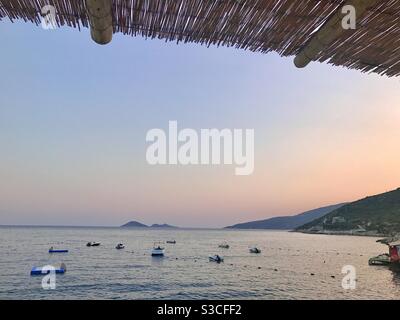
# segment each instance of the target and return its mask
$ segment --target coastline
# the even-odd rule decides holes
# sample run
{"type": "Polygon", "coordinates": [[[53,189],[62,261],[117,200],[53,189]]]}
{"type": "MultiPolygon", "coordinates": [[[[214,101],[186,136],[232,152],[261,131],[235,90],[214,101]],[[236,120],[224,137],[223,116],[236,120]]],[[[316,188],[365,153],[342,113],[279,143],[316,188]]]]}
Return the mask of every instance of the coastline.
{"type": "Polygon", "coordinates": [[[358,236],[375,237],[380,238],[389,237],[390,235],[375,232],[371,231],[362,232],[350,230],[333,231],[323,230],[318,231],[302,230],[292,230],[291,232],[301,233],[308,234],[330,235],[339,235],[358,236]]]}

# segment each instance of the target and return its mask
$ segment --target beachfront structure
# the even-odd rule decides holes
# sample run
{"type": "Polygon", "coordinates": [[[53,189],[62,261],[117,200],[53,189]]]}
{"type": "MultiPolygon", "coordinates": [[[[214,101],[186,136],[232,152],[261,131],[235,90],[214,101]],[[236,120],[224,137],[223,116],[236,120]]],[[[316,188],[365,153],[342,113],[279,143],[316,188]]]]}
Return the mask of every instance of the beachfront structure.
{"type": "Polygon", "coordinates": [[[370,258],[368,262],[369,262],[370,265],[394,265],[398,267],[400,264],[400,238],[397,234],[396,236],[386,238],[378,240],[376,241],[385,244],[388,246],[388,253],[381,254],[375,257],[370,258]]]}
{"type": "Polygon", "coordinates": [[[210,0],[0,0],[0,21],[8,17],[11,21],[20,20],[29,21],[41,26],[44,17],[51,13],[48,9],[48,4],[55,8],[54,22],[58,26],[66,25],[74,28],[90,27],[92,40],[100,44],[108,44],[112,39],[113,33],[119,32],[127,35],[163,39],[167,41],[185,42],[193,42],[206,45],[229,46],[264,53],[274,51],[283,56],[294,56],[294,62],[297,67],[304,67],[311,61],[327,62],[333,65],[391,76],[400,76],[400,0],[210,0]],[[354,11],[356,20],[355,29],[343,27],[343,19],[354,11]]]}
{"type": "Polygon", "coordinates": [[[400,242],[398,241],[396,242],[390,243],[388,244],[389,250],[390,261],[393,263],[396,262],[398,263],[400,260],[400,242]]]}

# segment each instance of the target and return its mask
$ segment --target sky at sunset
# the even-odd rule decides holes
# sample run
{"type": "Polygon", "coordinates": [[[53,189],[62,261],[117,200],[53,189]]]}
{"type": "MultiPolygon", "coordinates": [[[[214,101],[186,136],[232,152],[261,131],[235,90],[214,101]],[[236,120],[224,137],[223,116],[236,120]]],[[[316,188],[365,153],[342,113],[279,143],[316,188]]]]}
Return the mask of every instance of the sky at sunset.
{"type": "Polygon", "coordinates": [[[400,79],[371,75],[318,63],[313,63],[301,70],[294,67],[292,58],[282,58],[273,53],[266,55],[230,48],[170,43],[160,40],[148,40],[117,34],[109,46],[100,46],[91,41],[89,31],[70,29],[44,30],[30,23],[18,22],[13,24],[6,20],[0,22],[0,220],[0,224],[75,225],[117,226],[133,219],[147,224],[160,223],[196,227],[217,227],[280,215],[291,215],[322,206],[353,200],[400,187],[400,79]],[[188,128],[238,128],[255,130],[255,154],[254,173],[249,176],[235,176],[234,165],[206,166],[151,166],[146,161],[146,132],[153,128],[167,129],[169,120],[177,120],[179,129],[188,128]]]}

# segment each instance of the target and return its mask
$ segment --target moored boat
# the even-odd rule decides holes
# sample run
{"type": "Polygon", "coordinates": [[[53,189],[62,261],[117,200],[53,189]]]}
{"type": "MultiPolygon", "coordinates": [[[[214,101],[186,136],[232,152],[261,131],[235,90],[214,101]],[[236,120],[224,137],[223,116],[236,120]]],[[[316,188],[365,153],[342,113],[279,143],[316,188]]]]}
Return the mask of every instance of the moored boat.
{"type": "Polygon", "coordinates": [[[389,265],[390,263],[390,256],[387,254],[382,254],[375,257],[370,258],[368,261],[369,265],[389,265]]]}
{"type": "Polygon", "coordinates": [[[261,249],[260,249],[256,247],[253,247],[249,249],[250,253],[254,253],[257,254],[261,253],[261,249]]]}
{"type": "Polygon", "coordinates": [[[161,257],[164,256],[165,252],[165,249],[159,245],[157,245],[155,244],[151,252],[152,257],[153,256],[157,256],[161,257]]]}
{"type": "Polygon", "coordinates": [[[89,247],[95,247],[100,246],[100,243],[98,242],[88,242],[86,246],[89,247]]]}
{"type": "Polygon", "coordinates": [[[68,253],[68,250],[66,249],[55,249],[52,247],[50,247],[48,252],[51,253],[68,253]]]}
{"type": "Polygon", "coordinates": [[[218,255],[213,255],[215,256],[210,256],[209,259],[210,262],[215,262],[220,263],[224,261],[223,257],[222,257],[218,255]]]}
{"type": "Polygon", "coordinates": [[[118,245],[117,243],[116,249],[121,250],[119,249],[124,249],[125,248],[124,244],[120,243],[118,245]]]}

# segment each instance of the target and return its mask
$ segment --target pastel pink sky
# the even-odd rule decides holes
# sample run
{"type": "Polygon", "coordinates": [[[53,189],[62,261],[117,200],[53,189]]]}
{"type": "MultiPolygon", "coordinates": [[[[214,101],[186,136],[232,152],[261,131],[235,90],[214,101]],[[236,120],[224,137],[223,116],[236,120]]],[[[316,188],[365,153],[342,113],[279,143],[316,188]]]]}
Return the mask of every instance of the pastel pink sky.
{"type": "Polygon", "coordinates": [[[295,69],[292,59],[241,51],[231,48],[208,48],[196,45],[177,45],[156,40],[149,41],[117,35],[109,47],[100,47],[90,42],[87,30],[80,32],[66,28],[61,30],[45,31],[25,23],[0,22],[2,49],[0,88],[0,224],[91,225],[119,225],[133,219],[149,224],[160,223],[197,227],[219,227],[245,221],[297,213],[322,206],[348,201],[397,188],[400,184],[400,96],[399,79],[362,74],[358,72],[316,63],[303,70],[295,69]],[[177,120],[179,128],[255,128],[255,170],[252,176],[234,176],[234,166],[149,166],[146,161],[146,132],[153,128],[167,129],[169,120],[177,120]]]}

